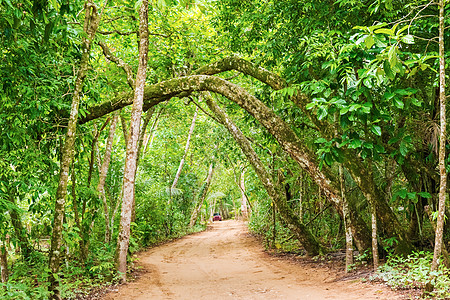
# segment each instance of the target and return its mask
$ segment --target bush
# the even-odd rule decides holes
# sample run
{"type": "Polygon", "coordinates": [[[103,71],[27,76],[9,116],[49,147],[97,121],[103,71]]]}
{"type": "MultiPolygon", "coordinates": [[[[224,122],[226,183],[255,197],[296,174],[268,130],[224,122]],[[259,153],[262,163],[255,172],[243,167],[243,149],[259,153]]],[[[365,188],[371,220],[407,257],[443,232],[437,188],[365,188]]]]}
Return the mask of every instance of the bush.
{"type": "MultiPolygon", "coordinates": [[[[400,256],[390,256],[386,264],[380,267],[377,273],[370,279],[375,280],[381,280],[385,282],[394,289],[419,289],[423,290],[430,277],[430,271],[433,254],[432,252],[419,251],[421,252],[414,252],[405,258],[400,256]]],[[[434,299],[447,299],[450,295],[450,276],[449,278],[450,270],[441,264],[433,283],[436,289],[428,295],[434,299]]]]}

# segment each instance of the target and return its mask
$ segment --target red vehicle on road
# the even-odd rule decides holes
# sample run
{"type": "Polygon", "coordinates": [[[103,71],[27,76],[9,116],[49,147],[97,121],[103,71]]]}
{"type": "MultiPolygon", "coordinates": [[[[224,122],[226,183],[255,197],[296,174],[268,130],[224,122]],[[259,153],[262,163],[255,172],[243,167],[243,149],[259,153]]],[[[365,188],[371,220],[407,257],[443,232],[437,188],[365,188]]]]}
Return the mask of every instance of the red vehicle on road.
{"type": "Polygon", "coordinates": [[[214,213],[213,216],[212,220],[215,221],[222,221],[222,218],[220,214],[218,213],[214,213]]]}

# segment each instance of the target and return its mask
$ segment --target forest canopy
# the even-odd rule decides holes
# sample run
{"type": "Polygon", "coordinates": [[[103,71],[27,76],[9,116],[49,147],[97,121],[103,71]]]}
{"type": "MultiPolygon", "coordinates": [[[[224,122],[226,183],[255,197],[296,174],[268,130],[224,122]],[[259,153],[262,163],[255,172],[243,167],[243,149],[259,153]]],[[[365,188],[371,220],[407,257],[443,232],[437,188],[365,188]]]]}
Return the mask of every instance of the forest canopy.
{"type": "Polygon", "coordinates": [[[372,259],[374,269],[388,276],[387,267],[396,259],[422,253],[427,269],[420,287],[437,297],[447,297],[449,257],[446,247],[450,238],[446,209],[448,156],[445,84],[450,46],[448,1],[398,0],[357,1],[267,0],[152,0],[126,1],[0,0],[0,209],[1,297],[16,299],[72,298],[95,285],[127,280],[136,250],[205,229],[215,212],[227,219],[247,220],[250,230],[263,238],[266,247],[313,257],[345,249],[348,272],[357,266],[353,253],[372,259]]]}

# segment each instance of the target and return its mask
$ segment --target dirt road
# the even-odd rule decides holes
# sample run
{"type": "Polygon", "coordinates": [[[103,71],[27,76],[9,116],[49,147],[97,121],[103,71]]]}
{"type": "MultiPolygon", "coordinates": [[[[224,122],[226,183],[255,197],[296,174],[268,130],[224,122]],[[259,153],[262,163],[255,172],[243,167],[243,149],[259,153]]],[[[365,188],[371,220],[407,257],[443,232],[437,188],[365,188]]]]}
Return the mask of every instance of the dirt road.
{"type": "Polygon", "coordinates": [[[147,272],[141,278],[136,281],[120,287],[118,291],[106,295],[104,299],[130,299],[134,300],[149,299],[307,299],[340,299],[344,300],[357,299],[401,299],[397,294],[383,287],[362,283],[358,281],[335,281],[337,274],[322,268],[314,268],[269,256],[255,239],[249,235],[244,223],[232,221],[214,222],[211,230],[185,237],[176,241],[150,250],[140,255],[140,263],[147,272]]]}

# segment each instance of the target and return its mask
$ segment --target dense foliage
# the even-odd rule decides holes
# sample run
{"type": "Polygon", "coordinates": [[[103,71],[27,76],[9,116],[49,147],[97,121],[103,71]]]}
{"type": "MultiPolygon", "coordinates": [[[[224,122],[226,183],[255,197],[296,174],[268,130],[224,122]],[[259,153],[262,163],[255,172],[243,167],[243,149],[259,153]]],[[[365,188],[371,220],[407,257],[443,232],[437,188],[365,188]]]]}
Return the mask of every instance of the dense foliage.
{"type": "MultiPolygon", "coordinates": [[[[149,56],[139,144],[129,253],[170,239],[204,229],[215,211],[225,218],[249,218],[249,229],[263,237],[266,247],[310,256],[347,248],[346,235],[350,230],[360,255],[372,255],[370,227],[378,220],[375,238],[382,258],[391,257],[378,276],[397,288],[413,284],[405,278],[418,275],[414,282],[421,289],[432,274],[427,268],[418,273],[412,261],[420,260],[420,266],[430,264],[439,204],[439,104],[439,46],[450,49],[449,30],[444,31],[444,40],[439,44],[439,5],[420,0],[337,1],[207,0],[155,0],[149,2],[149,56]],[[224,123],[229,117],[251,148],[238,141],[240,136],[224,123]],[[212,108],[213,102],[223,109],[223,117],[212,108]],[[403,275],[396,266],[405,266],[403,275]],[[188,139],[191,122],[194,130],[188,139]],[[198,118],[192,122],[198,106],[198,118]]],[[[121,216],[123,176],[130,125],[131,103],[139,61],[139,8],[143,1],[91,2],[76,1],[0,0],[0,246],[2,273],[0,297],[10,299],[46,299],[55,291],[48,287],[49,276],[58,281],[61,296],[69,299],[98,285],[119,280],[114,260],[121,216]],[[54,221],[58,208],[55,202],[71,105],[86,39],[84,12],[92,2],[98,11],[99,26],[89,53],[89,64],[84,81],[67,188],[60,252],[60,271],[51,273],[48,264],[54,221]],[[103,187],[101,167],[111,153],[103,187]]],[[[448,293],[446,268],[440,267],[434,296],[445,297],[448,293]]],[[[450,261],[445,246],[450,238],[449,226],[444,227],[443,261],[450,261]]],[[[445,3],[445,26],[449,25],[450,4],[445,3]]]]}

